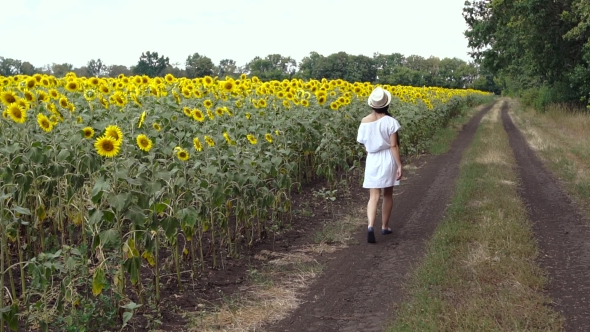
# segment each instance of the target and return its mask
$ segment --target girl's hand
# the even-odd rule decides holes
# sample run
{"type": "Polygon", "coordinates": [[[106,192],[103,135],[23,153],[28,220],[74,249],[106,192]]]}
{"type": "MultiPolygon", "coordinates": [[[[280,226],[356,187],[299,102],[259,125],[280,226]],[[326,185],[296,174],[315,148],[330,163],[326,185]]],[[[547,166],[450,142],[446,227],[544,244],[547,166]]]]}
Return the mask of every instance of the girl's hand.
{"type": "Polygon", "coordinates": [[[396,180],[400,180],[402,177],[402,166],[398,166],[396,173],[396,180]]]}

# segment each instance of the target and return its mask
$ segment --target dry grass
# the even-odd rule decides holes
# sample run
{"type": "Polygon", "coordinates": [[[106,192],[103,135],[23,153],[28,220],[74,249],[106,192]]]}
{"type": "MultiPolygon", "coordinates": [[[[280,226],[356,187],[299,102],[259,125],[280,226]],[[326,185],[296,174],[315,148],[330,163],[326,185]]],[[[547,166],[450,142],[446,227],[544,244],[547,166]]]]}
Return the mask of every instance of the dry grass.
{"type": "Polygon", "coordinates": [[[512,109],[516,111],[510,113],[514,123],[523,132],[528,143],[538,154],[544,162],[556,175],[562,182],[569,193],[590,218],[590,202],[587,198],[590,194],[590,141],[588,137],[590,133],[590,114],[584,110],[571,110],[559,105],[552,106],[544,113],[540,114],[531,109],[523,110],[516,100],[511,100],[512,109]]]}
{"type": "Polygon", "coordinates": [[[543,272],[535,262],[537,249],[530,223],[526,216],[526,209],[521,201],[517,191],[516,163],[500,118],[499,106],[484,117],[472,144],[464,154],[452,204],[447,211],[447,217],[437,229],[428,245],[428,253],[423,263],[418,268],[408,288],[409,300],[402,305],[391,331],[526,331],[531,330],[562,331],[563,322],[561,317],[545,304],[551,301],[541,292],[546,282],[543,272]]]}

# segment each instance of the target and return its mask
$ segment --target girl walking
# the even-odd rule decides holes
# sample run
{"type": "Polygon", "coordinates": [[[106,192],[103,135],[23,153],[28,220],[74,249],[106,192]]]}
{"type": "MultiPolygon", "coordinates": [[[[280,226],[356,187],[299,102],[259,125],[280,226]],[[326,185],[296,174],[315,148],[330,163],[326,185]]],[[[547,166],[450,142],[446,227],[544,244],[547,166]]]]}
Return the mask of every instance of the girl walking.
{"type": "Polygon", "coordinates": [[[385,235],[393,233],[388,224],[393,204],[393,186],[399,185],[402,174],[402,166],[400,158],[398,131],[401,127],[398,121],[389,114],[388,110],[392,97],[390,92],[378,86],[372,92],[368,99],[368,105],[372,108],[373,112],[362,119],[358,132],[357,141],[365,146],[367,153],[363,187],[369,189],[370,195],[367,210],[368,224],[367,243],[376,243],[374,231],[377,208],[382,188],[383,190],[382,217],[381,233],[385,235]]]}

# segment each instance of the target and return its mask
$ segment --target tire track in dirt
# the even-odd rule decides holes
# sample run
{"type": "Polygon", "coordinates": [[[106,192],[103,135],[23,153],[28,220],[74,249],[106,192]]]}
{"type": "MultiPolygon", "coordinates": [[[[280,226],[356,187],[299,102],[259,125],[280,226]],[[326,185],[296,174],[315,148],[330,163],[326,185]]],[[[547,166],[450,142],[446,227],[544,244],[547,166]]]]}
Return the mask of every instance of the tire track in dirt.
{"type": "Polygon", "coordinates": [[[540,250],[539,261],[542,267],[549,273],[550,281],[547,291],[555,301],[555,308],[566,318],[566,331],[590,331],[590,224],[560,186],[558,180],[546,169],[541,161],[535,154],[520,131],[514,125],[508,113],[508,106],[504,105],[502,112],[502,120],[517,162],[521,184],[519,190],[528,212],[529,218],[533,224],[533,228],[538,240],[540,250]]]}
{"type": "Polygon", "coordinates": [[[443,220],[445,210],[451,199],[463,152],[470,144],[482,117],[494,106],[488,105],[474,116],[463,128],[447,153],[439,156],[429,156],[412,178],[394,191],[394,203],[391,226],[394,231],[392,235],[384,236],[376,229],[377,245],[366,244],[366,225],[355,237],[359,244],[350,246],[337,252],[327,264],[321,277],[312,284],[302,299],[301,305],[285,319],[262,330],[269,331],[382,331],[386,324],[394,318],[396,308],[404,298],[403,287],[415,265],[420,262],[425,253],[425,241],[429,239],[440,221],[443,220]]]}

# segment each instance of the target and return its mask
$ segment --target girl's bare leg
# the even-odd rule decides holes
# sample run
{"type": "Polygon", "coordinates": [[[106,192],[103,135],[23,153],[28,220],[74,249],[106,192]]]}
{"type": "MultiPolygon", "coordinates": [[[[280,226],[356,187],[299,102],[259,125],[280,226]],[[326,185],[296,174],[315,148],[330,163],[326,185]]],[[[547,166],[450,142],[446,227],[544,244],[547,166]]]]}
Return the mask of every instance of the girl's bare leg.
{"type": "Polygon", "coordinates": [[[392,210],[393,202],[393,196],[392,198],[393,191],[393,187],[389,187],[384,189],[383,195],[382,212],[382,229],[388,229],[388,225],[392,210]]]}
{"type": "Polygon", "coordinates": [[[375,220],[376,216],[378,202],[380,197],[381,189],[371,188],[370,191],[370,198],[367,207],[368,227],[374,227],[375,220]]]}

